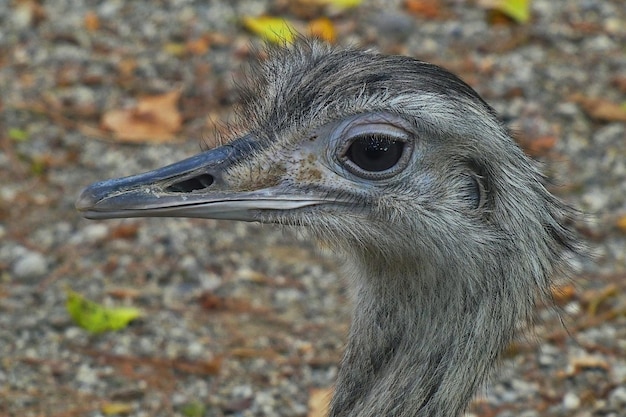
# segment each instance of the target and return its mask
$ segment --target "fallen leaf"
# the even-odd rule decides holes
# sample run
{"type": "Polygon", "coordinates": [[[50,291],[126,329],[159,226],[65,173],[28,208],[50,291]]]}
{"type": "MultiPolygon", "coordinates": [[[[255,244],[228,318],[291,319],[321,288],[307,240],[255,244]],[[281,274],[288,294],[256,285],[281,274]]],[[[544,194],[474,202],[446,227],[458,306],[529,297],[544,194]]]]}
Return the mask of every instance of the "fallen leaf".
{"type": "Polygon", "coordinates": [[[14,128],[10,128],[8,131],[8,135],[11,140],[18,142],[23,142],[29,139],[29,137],[28,132],[22,129],[14,128]]]}
{"type": "Polygon", "coordinates": [[[85,14],[84,19],[84,25],[87,31],[92,32],[97,31],[100,27],[100,21],[98,16],[95,12],[91,11],[89,11],[85,14]]]}
{"type": "Polygon", "coordinates": [[[336,40],[336,33],[335,28],[331,20],[326,17],[322,17],[311,21],[308,25],[308,32],[310,36],[319,38],[329,43],[334,43],[336,40]]]}
{"type": "Polygon", "coordinates": [[[431,19],[435,19],[440,17],[441,13],[441,6],[437,0],[405,0],[404,5],[405,9],[410,13],[424,18],[431,19]]]}
{"type": "Polygon", "coordinates": [[[246,313],[265,314],[268,310],[264,307],[253,307],[248,301],[241,299],[220,297],[208,291],[203,293],[198,297],[198,301],[202,308],[211,311],[227,311],[239,313],[246,313]]]}
{"type": "Polygon", "coordinates": [[[132,288],[116,288],[107,291],[107,295],[117,299],[134,299],[139,297],[143,294],[140,290],[132,288]]]}
{"type": "Polygon", "coordinates": [[[626,103],[621,104],[615,103],[605,99],[585,97],[585,96],[579,93],[571,96],[572,101],[580,105],[583,110],[593,119],[600,121],[613,122],[613,121],[626,122],[626,103]]]}
{"type": "Polygon", "coordinates": [[[109,236],[113,239],[123,239],[130,240],[136,238],[139,230],[139,223],[122,223],[110,230],[109,236]]]}
{"type": "Polygon", "coordinates": [[[120,414],[127,414],[133,410],[132,404],[128,403],[120,402],[105,402],[100,408],[103,414],[107,416],[115,415],[120,414]]]}
{"type": "Polygon", "coordinates": [[[572,300],[576,294],[576,289],[574,285],[570,284],[566,284],[564,285],[556,286],[552,286],[551,289],[552,298],[557,305],[563,305],[568,302],[572,300]]]}
{"type": "Polygon", "coordinates": [[[267,16],[263,16],[259,17],[244,17],[242,21],[245,28],[265,40],[269,42],[281,44],[284,43],[292,43],[294,40],[296,31],[292,24],[284,18],[267,16]]]}
{"type": "Polygon", "coordinates": [[[138,101],[136,107],[128,109],[115,109],[107,111],[102,117],[101,123],[103,127],[113,132],[118,140],[124,142],[145,142],[160,143],[174,140],[174,134],[181,128],[182,118],[177,108],[177,102],[180,96],[180,91],[176,90],[162,95],[142,97],[138,101]]]}
{"type": "Polygon", "coordinates": [[[85,298],[79,293],[68,289],[67,294],[66,308],[75,323],[82,328],[92,333],[99,333],[107,331],[119,330],[125,328],[133,320],[140,317],[141,313],[138,309],[130,307],[121,307],[109,308],[85,298]]]}
{"type": "Polygon", "coordinates": [[[568,368],[565,374],[570,377],[578,374],[582,371],[592,369],[600,369],[609,372],[609,365],[604,359],[596,357],[590,356],[583,356],[581,357],[577,357],[570,361],[568,368]]]}
{"type": "Polygon", "coordinates": [[[321,4],[323,4],[332,6],[341,9],[353,8],[358,6],[364,1],[362,0],[316,0],[321,4]]]}
{"type": "Polygon", "coordinates": [[[547,136],[532,137],[534,138],[524,137],[516,137],[516,139],[519,144],[524,150],[527,153],[531,156],[536,157],[541,156],[546,154],[553,149],[557,142],[558,138],[554,136],[546,135],[547,136]]]}
{"type": "MultiPolygon", "coordinates": [[[[486,9],[500,13],[518,23],[526,23],[530,17],[530,0],[479,0],[479,4],[486,9]]],[[[490,19],[497,19],[497,15],[490,19]]]]}
{"type": "Polygon", "coordinates": [[[284,15],[293,16],[298,19],[306,21],[322,16],[325,16],[329,14],[325,9],[326,5],[318,0],[276,0],[277,8],[280,10],[279,14],[284,15]]]}
{"type": "Polygon", "coordinates": [[[308,408],[308,412],[307,417],[323,417],[327,416],[329,408],[330,400],[332,396],[333,390],[332,388],[314,388],[309,390],[308,408]]]}
{"type": "Polygon", "coordinates": [[[205,292],[200,295],[198,300],[203,309],[210,310],[223,310],[227,309],[225,299],[210,292],[205,292]]]}
{"type": "Polygon", "coordinates": [[[623,216],[619,217],[616,223],[617,228],[621,231],[621,232],[626,233],[626,215],[621,215],[623,216]]]}
{"type": "Polygon", "coordinates": [[[163,45],[163,50],[167,53],[174,56],[179,57],[180,57],[184,56],[187,51],[186,46],[185,44],[178,42],[168,42],[163,45]]]}
{"type": "Polygon", "coordinates": [[[183,405],[180,410],[182,415],[186,417],[203,417],[206,413],[206,406],[202,403],[198,401],[193,401],[183,405]]]}
{"type": "Polygon", "coordinates": [[[201,55],[205,54],[208,50],[210,45],[206,37],[201,37],[196,39],[191,40],[186,42],[186,50],[190,53],[196,55],[201,55]]]}

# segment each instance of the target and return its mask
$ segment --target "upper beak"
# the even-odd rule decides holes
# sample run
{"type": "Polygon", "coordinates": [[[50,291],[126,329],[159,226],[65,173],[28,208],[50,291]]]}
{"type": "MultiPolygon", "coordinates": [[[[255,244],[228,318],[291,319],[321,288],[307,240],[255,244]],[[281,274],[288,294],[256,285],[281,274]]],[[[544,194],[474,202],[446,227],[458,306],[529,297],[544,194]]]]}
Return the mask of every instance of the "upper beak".
{"type": "Polygon", "coordinates": [[[245,136],[221,147],[207,151],[171,165],[142,174],[95,183],[82,190],[75,204],[77,209],[88,219],[98,219],[136,217],[188,217],[256,221],[261,220],[260,212],[268,210],[291,210],[326,203],[324,199],[302,193],[285,190],[278,186],[245,192],[233,190],[224,179],[224,174],[227,169],[257,148],[257,141],[252,136],[245,136]]]}

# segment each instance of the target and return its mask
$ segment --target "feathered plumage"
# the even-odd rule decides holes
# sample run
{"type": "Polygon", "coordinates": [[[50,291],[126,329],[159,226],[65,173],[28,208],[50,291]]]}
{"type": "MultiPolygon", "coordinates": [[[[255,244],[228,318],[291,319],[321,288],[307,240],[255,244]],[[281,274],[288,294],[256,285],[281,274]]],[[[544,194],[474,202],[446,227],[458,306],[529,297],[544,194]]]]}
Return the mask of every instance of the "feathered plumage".
{"type": "Polygon", "coordinates": [[[387,56],[370,51],[332,48],[319,43],[300,41],[296,45],[270,50],[268,60],[250,69],[240,116],[249,133],[221,147],[152,173],[95,184],[83,192],[76,206],[88,217],[171,216],[222,218],[302,226],[346,256],[354,300],[354,316],[331,407],[330,417],[435,416],[458,417],[521,326],[529,322],[537,302],[549,298],[551,278],[577,244],[568,224],[572,212],[547,191],[536,165],[520,150],[493,111],[472,88],[442,68],[404,56],[387,56]]]}

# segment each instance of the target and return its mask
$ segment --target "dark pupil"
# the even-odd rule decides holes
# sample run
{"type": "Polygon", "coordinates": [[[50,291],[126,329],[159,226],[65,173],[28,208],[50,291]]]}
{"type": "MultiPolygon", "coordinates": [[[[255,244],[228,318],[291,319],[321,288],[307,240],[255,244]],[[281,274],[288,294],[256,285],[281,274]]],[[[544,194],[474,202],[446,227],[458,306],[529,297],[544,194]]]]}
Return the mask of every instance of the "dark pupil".
{"type": "Polygon", "coordinates": [[[404,142],[395,140],[382,136],[365,136],[357,138],[353,141],[346,154],[347,158],[363,170],[373,172],[384,171],[394,166],[399,160],[402,154],[404,142]]]}

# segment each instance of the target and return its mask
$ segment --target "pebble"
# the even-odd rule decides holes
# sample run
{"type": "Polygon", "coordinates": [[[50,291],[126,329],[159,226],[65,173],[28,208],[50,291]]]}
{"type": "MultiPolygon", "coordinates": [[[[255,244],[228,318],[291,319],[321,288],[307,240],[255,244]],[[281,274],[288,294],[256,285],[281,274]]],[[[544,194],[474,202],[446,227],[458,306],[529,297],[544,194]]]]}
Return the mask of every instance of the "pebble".
{"type": "Polygon", "coordinates": [[[83,242],[86,243],[93,243],[99,241],[103,239],[107,236],[108,232],[108,228],[106,224],[102,223],[93,223],[95,224],[90,224],[81,229],[79,236],[82,236],[83,242]]]}
{"type": "Polygon", "coordinates": [[[564,395],[562,403],[564,408],[568,410],[574,410],[579,408],[581,402],[580,398],[574,393],[572,392],[568,392],[564,395]]]}
{"type": "MultiPolygon", "coordinates": [[[[618,384],[626,384],[626,364],[617,364],[612,367],[611,371],[613,381],[618,384]]],[[[624,351],[626,347],[626,342],[622,342],[620,347],[618,348],[624,351]]]]}
{"type": "Polygon", "coordinates": [[[612,407],[622,410],[626,410],[626,385],[621,385],[613,390],[609,395],[609,401],[612,407]]]}
{"type": "Polygon", "coordinates": [[[97,373],[92,367],[87,364],[81,364],[78,368],[76,372],[76,377],[77,381],[81,384],[83,389],[89,390],[98,383],[99,379],[97,373]]]}
{"type": "Polygon", "coordinates": [[[32,251],[27,251],[18,258],[13,265],[12,270],[13,275],[18,279],[30,279],[42,277],[47,271],[47,259],[40,253],[32,251]]]}

